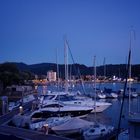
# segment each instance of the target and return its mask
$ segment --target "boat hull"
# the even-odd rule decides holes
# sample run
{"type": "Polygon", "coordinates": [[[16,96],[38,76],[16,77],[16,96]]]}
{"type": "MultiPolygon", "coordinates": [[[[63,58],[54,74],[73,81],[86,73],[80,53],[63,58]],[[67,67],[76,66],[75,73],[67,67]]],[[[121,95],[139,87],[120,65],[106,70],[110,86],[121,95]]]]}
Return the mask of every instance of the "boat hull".
{"type": "Polygon", "coordinates": [[[34,113],[32,116],[32,118],[40,118],[38,117],[45,118],[54,117],[58,117],[61,116],[59,117],[67,116],[75,117],[79,116],[77,117],[82,116],[89,114],[92,110],[83,110],[69,111],[53,111],[45,110],[47,111],[42,111],[34,113]]]}

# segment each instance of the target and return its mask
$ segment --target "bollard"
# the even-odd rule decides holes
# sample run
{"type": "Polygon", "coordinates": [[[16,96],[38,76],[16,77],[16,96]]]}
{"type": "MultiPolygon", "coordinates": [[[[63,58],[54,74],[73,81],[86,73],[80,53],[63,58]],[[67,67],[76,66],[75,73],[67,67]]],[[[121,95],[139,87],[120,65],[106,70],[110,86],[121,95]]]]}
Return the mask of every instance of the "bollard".
{"type": "Polygon", "coordinates": [[[48,124],[45,124],[44,126],[45,130],[45,134],[48,135],[48,124]]]}

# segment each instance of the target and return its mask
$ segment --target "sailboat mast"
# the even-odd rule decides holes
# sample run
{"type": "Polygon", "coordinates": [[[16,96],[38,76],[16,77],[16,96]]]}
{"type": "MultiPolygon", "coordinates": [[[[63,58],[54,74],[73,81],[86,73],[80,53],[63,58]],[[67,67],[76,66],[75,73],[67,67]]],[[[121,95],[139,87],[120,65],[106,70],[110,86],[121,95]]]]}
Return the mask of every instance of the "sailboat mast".
{"type": "MultiPolygon", "coordinates": [[[[130,71],[130,67],[131,63],[130,65],[131,56],[131,52],[132,40],[131,41],[132,32],[133,31],[134,38],[135,40],[135,34],[134,30],[132,30],[131,29],[130,36],[130,44],[128,57],[128,61],[126,71],[126,76],[125,74],[126,78],[124,86],[124,90],[122,100],[120,112],[118,126],[117,136],[117,140],[118,140],[118,136],[120,132],[120,128],[122,117],[124,102],[124,100],[126,92],[127,84],[128,80],[128,76],[129,78],[131,74],[130,71]]],[[[129,116],[130,114],[130,100],[131,102],[130,97],[130,93],[129,95],[129,110],[128,108],[129,112],[129,116]]]]}
{"type": "MultiPolygon", "coordinates": [[[[56,50],[56,57],[57,69],[57,88],[59,94],[59,71],[58,58],[58,47],[56,50]]],[[[60,96],[58,96],[59,98],[59,103],[60,101],[60,96]]],[[[60,111],[60,104],[59,106],[59,113],[60,111]]],[[[60,114],[57,115],[60,117],[60,114]]]]}
{"type": "Polygon", "coordinates": [[[59,92],[59,71],[58,58],[58,47],[56,50],[56,57],[57,69],[57,86],[59,92]]]}
{"type": "Polygon", "coordinates": [[[94,62],[93,60],[94,65],[93,63],[94,67],[94,109],[95,121],[96,124],[96,56],[94,56],[94,62]]]}
{"type": "Polygon", "coordinates": [[[65,68],[65,92],[68,92],[68,45],[66,40],[65,38],[64,50],[64,54],[65,68]]]}
{"type": "Polygon", "coordinates": [[[129,47],[128,61],[127,67],[126,70],[126,75],[124,76],[126,76],[125,80],[124,89],[122,100],[120,111],[119,118],[118,127],[117,136],[117,140],[118,140],[118,136],[120,132],[120,128],[122,117],[123,109],[125,96],[126,92],[127,84],[129,74],[130,60],[131,54],[131,50],[129,47]]]}
{"type": "Polygon", "coordinates": [[[104,79],[106,76],[106,58],[104,57],[103,65],[104,67],[104,79]]]}
{"type": "MultiPolygon", "coordinates": [[[[132,95],[131,90],[131,75],[132,77],[131,72],[131,57],[130,59],[129,72],[129,116],[131,113],[131,95],[132,97],[131,93],[132,95]]],[[[131,52],[131,49],[133,44],[131,44],[135,42],[133,42],[135,39],[135,31],[132,29],[131,28],[130,35],[130,48],[129,48],[131,52]],[[133,36],[133,41],[132,39],[133,36]]]]}
{"type": "MultiPolygon", "coordinates": [[[[129,116],[131,112],[131,58],[130,56],[130,60],[129,71],[129,90],[128,88],[129,96],[129,105],[128,110],[129,116]]],[[[130,48],[129,48],[131,52],[131,42],[132,44],[131,35],[131,31],[130,34],[130,48]]]]}

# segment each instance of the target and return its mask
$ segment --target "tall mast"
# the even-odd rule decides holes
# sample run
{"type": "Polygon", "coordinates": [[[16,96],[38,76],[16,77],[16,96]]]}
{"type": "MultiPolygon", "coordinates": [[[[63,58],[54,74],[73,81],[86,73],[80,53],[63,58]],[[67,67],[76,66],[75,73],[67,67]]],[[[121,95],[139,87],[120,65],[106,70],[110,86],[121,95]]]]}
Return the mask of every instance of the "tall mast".
{"type": "MultiPolygon", "coordinates": [[[[131,58],[130,56],[130,60],[129,71],[129,82],[128,87],[129,85],[128,93],[129,91],[128,95],[129,93],[129,103],[128,112],[130,116],[131,110],[131,58]]],[[[131,35],[131,30],[130,33],[130,48],[129,48],[131,52],[131,42],[132,44],[131,35]]]]}
{"type": "Polygon", "coordinates": [[[94,56],[93,67],[94,65],[94,110],[95,120],[95,124],[96,122],[96,56],[94,56]]]}
{"type": "MultiPolygon", "coordinates": [[[[129,112],[129,116],[131,113],[131,93],[132,95],[131,90],[131,58],[130,56],[130,60],[129,71],[129,92],[128,90],[129,94],[129,110],[128,108],[129,112]]],[[[135,32],[132,28],[131,26],[130,35],[130,48],[129,46],[130,52],[132,47],[132,46],[134,42],[132,41],[135,39],[135,32]],[[133,36],[133,40],[132,39],[133,36]]],[[[132,52],[131,53],[132,55],[132,52]]]]}
{"type": "Polygon", "coordinates": [[[104,57],[103,65],[104,67],[104,79],[106,76],[106,58],[104,57]]]}
{"type": "Polygon", "coordinates": [[[68,47],[67,40],[65,38],[64,49],[64,54],[65,68],[65,92],[68,92],[68,47]]]}
{"type": "Polygon", "coordinates": [[[126,71],[125,75],[126,73],[125,78],[126,76],[125,80],[124,89],[122,100],[120,111],[119,118],[118,127],[117,131],[118,129],[117,134],[117,140],[118,140],[118,136],[120,132],[120,128],[122,117],[123,110],[124,102],[126,91],[128,78],[129,74],[130,60],[131,55],[131,51],[129,48],[128,60],[127,69],[126,67],[126,71]]]}
{"type": "MultiPolygon", "coordinates": [[[[58,58],[58,47],[56,50],[56,57],[57,69],[57,88],[59,94],[59,71],[58,58]]],[[[59,103],[60,101],[60,96],[58,96],[59,98],[59,103]]],[[[60,104],[59,106],[59,113],[60,111],[60,104]]],[[[60,113],[58,115],[60,118],[60,113]]]]}
{"type": "Polygon", "coordinates": [[[58,47],[56,50],[56,57],[57,69],[57,86],[59,92],[59,71],[58,58],[58,47]]]}
{"type": "MultiPolygon", "coordinates": [[[[120,128],[122,117],[123,110],[124,102],[126,91],[128,81],[128,77],[130,77],[130,67],[131,63],[130,65],[131,55],[131,49],[132,43],[131,45],[132,41],[131,39],[133,38],[131,38],[132,32],[133,31],[134,38],[135,40],[135,34],[134,30],[132,30],[130,32],[130,44],[128,57],[128,61],[126,71],[126,76],[125,74],[126,78],[124,86],[124,90],[122,100],[120,112],[118,126],[117,136],[117,140],[118,140],[118,136],[120,132],[120,128]]],[[[130,100],[131,102],[130,97],[130,93],[129,95],[129,110],[128,108],[129,112],[128,111],[129,114],[130,116],[130,100]]]]}

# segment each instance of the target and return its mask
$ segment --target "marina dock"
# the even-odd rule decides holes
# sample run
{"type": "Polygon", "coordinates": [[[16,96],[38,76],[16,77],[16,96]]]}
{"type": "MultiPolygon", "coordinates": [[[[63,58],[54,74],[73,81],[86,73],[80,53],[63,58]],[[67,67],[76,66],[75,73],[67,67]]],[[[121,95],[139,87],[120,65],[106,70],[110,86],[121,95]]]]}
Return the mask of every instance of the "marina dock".
{"type": "Polygon", "coordinates": [[[69,140],[71,139],[61,137],[54,135],[46,135],[42,133],[35,131],[25,129],[21,128],[13,127],[5,125],[4,126],[0,126],[0,136],[1,134],[0,139],[2,136],[2,134],[4,139],[5,139],[4,135],[9,136],[9,137],[14,136],[20,139],[33,140],[47,140],[45,139],[50,140],[69,140]]]}
{"type": "MultiPolygon", "coordinates": [[[[2,116],[0,116],[0,139],[5,139],[5,140],[7,139],[16,140],[20,139],[19,140],[27,139],[25,140],[40,140],[38,139],[45,140],[69,140],[71,139],[60,137],[61,136],[51,135],[50,134],[46,135],[42,132],[42,133],[40,132],[29,130],[21,128],[14,127],[10,126],[7,125],[7,122],[11,120],[11,119],[14,115],[19,113],[19,109],[18,107],[16,108],[10,112],[2,116]]],[[[23,106],[24,108],[25,109],[29,108],[28,109],[32,107],[32,101],[27,103],[23,106]]]]}

